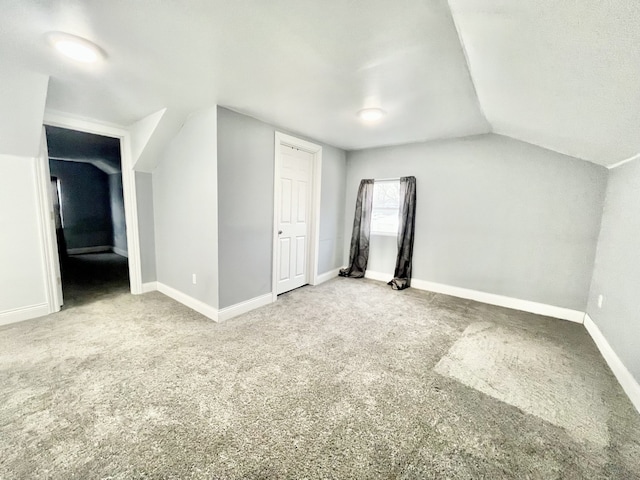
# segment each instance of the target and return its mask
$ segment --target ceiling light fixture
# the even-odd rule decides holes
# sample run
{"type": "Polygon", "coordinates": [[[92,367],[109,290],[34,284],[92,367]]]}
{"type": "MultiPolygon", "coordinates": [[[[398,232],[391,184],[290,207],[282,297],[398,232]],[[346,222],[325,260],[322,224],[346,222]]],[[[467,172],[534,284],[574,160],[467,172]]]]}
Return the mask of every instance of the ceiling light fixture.
{"type": "Polygon", "coordinates": [[[366,108],[358,112],[358,116],[365,122],[375,122],[380,120],[385,114],[384,110],[377,108],[366,108]]]}
{"type": "Polygon", "coordinates": [[[87,63],[94,63],[103,57],[103,52],[98,46],[86,39],[73,35],[61,32],[51,32],[47,34],[49,42],[56,50],[67,57],[80,62],[87,63]]]}

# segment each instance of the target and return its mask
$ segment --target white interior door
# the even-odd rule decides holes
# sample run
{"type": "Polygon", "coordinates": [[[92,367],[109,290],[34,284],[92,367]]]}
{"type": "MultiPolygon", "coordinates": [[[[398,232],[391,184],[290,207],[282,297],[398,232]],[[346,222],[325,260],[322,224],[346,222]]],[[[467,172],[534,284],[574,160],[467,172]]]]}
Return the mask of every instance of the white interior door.
{"type": "Polygon", "coordinates": [[[309,247],[311,220],[310,222],[312,184],[313,154],[286,145],[282,145],[280,149],[280,170],[277,184],[279,189],[279,203],[277,210],[277,225],[278,229],[276,290],[277,294],[283,293],[302,286],[309,283],[309,247]]]}

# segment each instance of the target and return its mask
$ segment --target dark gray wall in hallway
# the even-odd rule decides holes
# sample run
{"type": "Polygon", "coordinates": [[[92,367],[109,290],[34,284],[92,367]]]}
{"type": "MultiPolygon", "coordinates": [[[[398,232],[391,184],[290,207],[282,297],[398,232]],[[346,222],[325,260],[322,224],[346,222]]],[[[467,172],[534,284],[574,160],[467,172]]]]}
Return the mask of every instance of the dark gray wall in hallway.
{"type": "Polygon", "coordinates": [[[127,253],[126,223],[125,216],[123,190],[122,173],[114,174],[108,175],[110,203],[113,233],[112,246],[118,250],[118,253],[127,253]]]}
{"type": "Polygon", "coordinates": [[[64,221],[64,234],[68,249],[92,247],[97,246],[111,246],[113,242],[113,230],[109,190],[109,180],[106,174],[92,165],[84,163],[50,160],[51,175],[57,177],[60,181],[61,191],[62,213],[64,221]]]}

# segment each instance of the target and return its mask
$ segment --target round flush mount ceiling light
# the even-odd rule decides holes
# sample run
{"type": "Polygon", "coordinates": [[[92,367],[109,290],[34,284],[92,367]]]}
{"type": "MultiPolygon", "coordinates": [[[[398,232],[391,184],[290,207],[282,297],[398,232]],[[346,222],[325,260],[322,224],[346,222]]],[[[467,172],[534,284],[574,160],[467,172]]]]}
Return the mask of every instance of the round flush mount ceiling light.
{"type": "Polygon", "coordinates": [[[76,61],[86,63],[94,63],[104,56],[103,52],[98,46],[86,39],[73,35],[62,32],[48,32],[47,37],[50,44],[60,53],[76,61]]]}
{"type": "Polygon", "coordinates": [[[377,108],[367,108],[357,112],[360,119],[366,122],[375,122],[380,120],[385,114],[384,110],[377,108]]]}

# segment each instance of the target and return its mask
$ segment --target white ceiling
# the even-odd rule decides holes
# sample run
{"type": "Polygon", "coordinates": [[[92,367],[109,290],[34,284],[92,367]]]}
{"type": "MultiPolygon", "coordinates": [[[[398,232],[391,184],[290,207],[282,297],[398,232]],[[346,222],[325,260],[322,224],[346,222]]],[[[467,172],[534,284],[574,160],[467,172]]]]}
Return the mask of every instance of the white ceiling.
{"type": "Polygon", "coordinates": [[[640,153],[640,0],[545,0],[525,1],[503,0],[450,0],[452,11],[468,56],[470,68],[484,113],[496,132],[603,165],[610,165],[640,153]]]}
{"type": "Polygon", "coordinates": [[[366,0],[356,1],[334,0],[193,0],[181,2],[154,0],[88,2],[83,0],[3,0],[0,21],[0,59],[51,74],[48,108],[124,125],[128,125],[164,107],[200,108],[218,103],[325,142],[348,149],[488,132],[490,128],[482,116],[446,0],[366,0]],[[61,30],[90,39],[101,46],[109,57],[98,69],[80,67],[53,56],[41,35],[50,30],[61,30]],[[356,116],[358,109],[377,105],[389,113],[378,126],[364,126],[356,116]]]}
{"type": "Polygon", "coordinates": [[[46,107],[125,126],[166,107],[190,110],[220,104],[346,150],[494,131],[594,162],[610,165],[640,152],[640,38],[638,0],[597,1],[451,0],[453,16],[446,0],[192,0],[180,2],[165,0],[108,1],[64,0],[1,0],[0,31],[0,68],[15,66],[51,75],[46,107]],[[100,45],[109,56],[98,68],[77,65],[53,55],[42,36],[55,29],[85,37],[100,45]],[[389,114],[376,126],[363,125],[356,116],[358,109],[378,105],[389,114]],[[472,81],[456,27],[462,36],[471,71],[472,81]]]}

